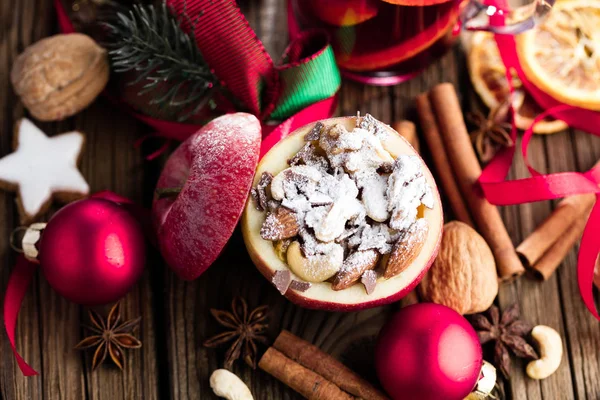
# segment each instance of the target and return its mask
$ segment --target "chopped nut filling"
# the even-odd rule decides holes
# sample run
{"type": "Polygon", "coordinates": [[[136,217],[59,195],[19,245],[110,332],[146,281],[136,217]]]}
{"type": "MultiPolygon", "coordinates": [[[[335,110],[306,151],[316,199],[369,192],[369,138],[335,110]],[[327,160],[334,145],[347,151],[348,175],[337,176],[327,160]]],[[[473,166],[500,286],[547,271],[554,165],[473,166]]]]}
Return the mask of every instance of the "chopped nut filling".
{"type": "Polygon", "coordinates": [[[342,125],[325,126],[319,121],[304,138],[307,142],[299,152],[288,161],[289,167],[274,176],[266,171],[252,193],[258,209],[268,213],[260,233],[263,239],[272,241],[281,259],[286,261],[296,280],[287,275],[276,277],[278,290],[308,290],[311,283],[331,281],[333,290],[343,290],[361,281],[369,295],[373,292],[378,278],[388,279],[402,272],[410,260],[405,251],[423,243],[428,231],[427,220],[418,217],[421,206],[434,208],[434,195],[424,175],[421,161],[418,156],[400,155],[395,159],[382,145],[388,133],[381,123],[368,114],[358,118],[356,126],[350,132],[342,125]]]}

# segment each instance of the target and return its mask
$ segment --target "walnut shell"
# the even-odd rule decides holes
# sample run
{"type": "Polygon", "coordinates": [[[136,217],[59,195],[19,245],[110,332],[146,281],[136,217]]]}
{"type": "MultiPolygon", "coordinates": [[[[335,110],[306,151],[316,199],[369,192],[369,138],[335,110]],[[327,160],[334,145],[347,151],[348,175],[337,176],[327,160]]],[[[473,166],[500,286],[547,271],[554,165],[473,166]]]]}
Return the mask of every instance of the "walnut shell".
{"type": "Polygon", "coordinates": [[[454,221],[445,225],[440,250],[431,268],[420,283],[419,290],[420,294],[424,300],[448,306],[461,314],[471,314],[484,311],[491,306],[498,292],[498,281],[495,262],[492,252],[485,240],[471,227],[461,222],[454,221]]]}
{"type": "Polygon", "coordinates": [[[71,34],[60,34],[43,39],[26,48],[24,52],[17,57],[11,72],[11,81],[16,92],[20,97],[23,103],[35,118],[42,121],[51,121],[60,120],[73,115],[85,108],[94,100],[107,84],[109,76],[109,65],[106,51],[95,43],[90,37],[77,33],[71,34]]]}

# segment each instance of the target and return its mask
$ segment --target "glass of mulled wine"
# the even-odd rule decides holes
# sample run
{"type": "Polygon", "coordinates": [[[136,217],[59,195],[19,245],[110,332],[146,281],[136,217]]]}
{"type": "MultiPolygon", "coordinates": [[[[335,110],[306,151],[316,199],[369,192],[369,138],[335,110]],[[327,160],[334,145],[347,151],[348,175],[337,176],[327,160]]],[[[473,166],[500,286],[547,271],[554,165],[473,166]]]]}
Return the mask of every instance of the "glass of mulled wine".
{"type": "Polygon", "coordinates": [[[289,0],[290,13],[289,28],[291,38],[304,29],[319,28],[327,30],[330,36],[338,64],[344,76],[363,83],[377,85],[393,85],[413,77],[450,47],[456,39],[461,27],[474,30],[486,30],[500,33],[515,34],[530,28],[550,10],[554,0],[289,0]]]}

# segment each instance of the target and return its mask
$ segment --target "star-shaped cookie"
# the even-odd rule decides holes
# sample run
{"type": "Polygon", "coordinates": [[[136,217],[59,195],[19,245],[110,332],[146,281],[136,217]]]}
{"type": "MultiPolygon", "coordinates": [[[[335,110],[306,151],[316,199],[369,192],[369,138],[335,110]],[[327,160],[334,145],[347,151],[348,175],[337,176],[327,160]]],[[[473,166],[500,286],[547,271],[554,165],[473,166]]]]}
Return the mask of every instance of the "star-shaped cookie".
{"type": "Polygon", "coordinates": [[[15,146],[14,152],[0,159],[0,188],[17,191],[18,195],[17,202],[22,224],[30,223],[47,210],[53,199],[65,202],[72,201],[85,196],[89,193],[89,186],[77,168],[77,163],[81,153],[84,141],[84,135],[79,132],[69,132],[52,137],[48,137],[28,119],[21,119],[16,125],[14,140],[15,146]]]}

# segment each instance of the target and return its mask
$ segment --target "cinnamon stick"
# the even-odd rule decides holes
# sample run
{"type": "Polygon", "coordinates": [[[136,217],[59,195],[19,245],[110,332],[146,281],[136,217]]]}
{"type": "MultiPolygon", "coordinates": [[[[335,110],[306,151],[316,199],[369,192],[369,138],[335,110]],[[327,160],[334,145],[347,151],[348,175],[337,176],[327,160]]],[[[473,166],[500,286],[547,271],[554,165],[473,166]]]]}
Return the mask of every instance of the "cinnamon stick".
{"type": "Polygon", "coordinates": [[[471,217],[452,171],[448,157],[437,124],[428,95],[425,93],[416,97],[416,104],[423,133],[427,144],[432,155],[434,165],[442,187],[452,210],[455,216],[458,220],[467,224],[474,228],[475,226],[471,217]]]}
{"type": "Polygon", "coordinates": [[[408,141],[417,152],[420,153],[420,145],[416,130],[415,124],[413,122],[406,120],[401,120],[392,124],[392,128],[395,130],[408,141]]]}
{"type": "Polygon", "coordinates": [[[263,370],[276,378],[309,400],[328,400],[332,399],[349,400],[354,400],[354,397],[343,391],[337,386],[320,375],[286,357],[286,356],[271,346],[263,356],[259,363],[259,367],[263,370]]]}
{"type": "Polygon", "coordinates": [[[564,237],[566,231],[587,211],[592,207],[595,201],[595,194],[586,194],[567,197],[561,201],[556,208],[516,249],[517,253],[526,267],[530,268],[534,266],[550,248],[554,247],[559,238],[564,237]]]}
{"type": "Polygon", "coordinates": [[[325,378],[346,392],[363,399],[382,400],[389,398],[379,391],[366,381],[336,359],[305,340],[297,337],[288,331],[283,330],[276,339],[273,347],[292,360],[325,378]]]}
{"type": "Polygon", "coordinates": [[[590,208],[574,221],[570,227],[566,231],[563,231],[560,237],[549,249],[532,268],[536,277],[543,280],[547,280],[561,264],[575,244],[581,237],[585,228],[589,215],[591,212],[591,205],[590,208]]]}
{"type": "Polygon", "coordinates": [[[513,278],[521,274],[525,271],[512,243],[497,207],[489,203],[476,189],[477,181],[481,173],[481,168],[471,143],[464,121],[463,115],[457,95],[453,85],[448,83],[435,86],[430,92],[429,96],[438,124],[450,163],[458,181],[461,192],[472,213],[474,219],[479,231],[485,239],[495,256],[499,278],[504,281],[513,278]]]}

